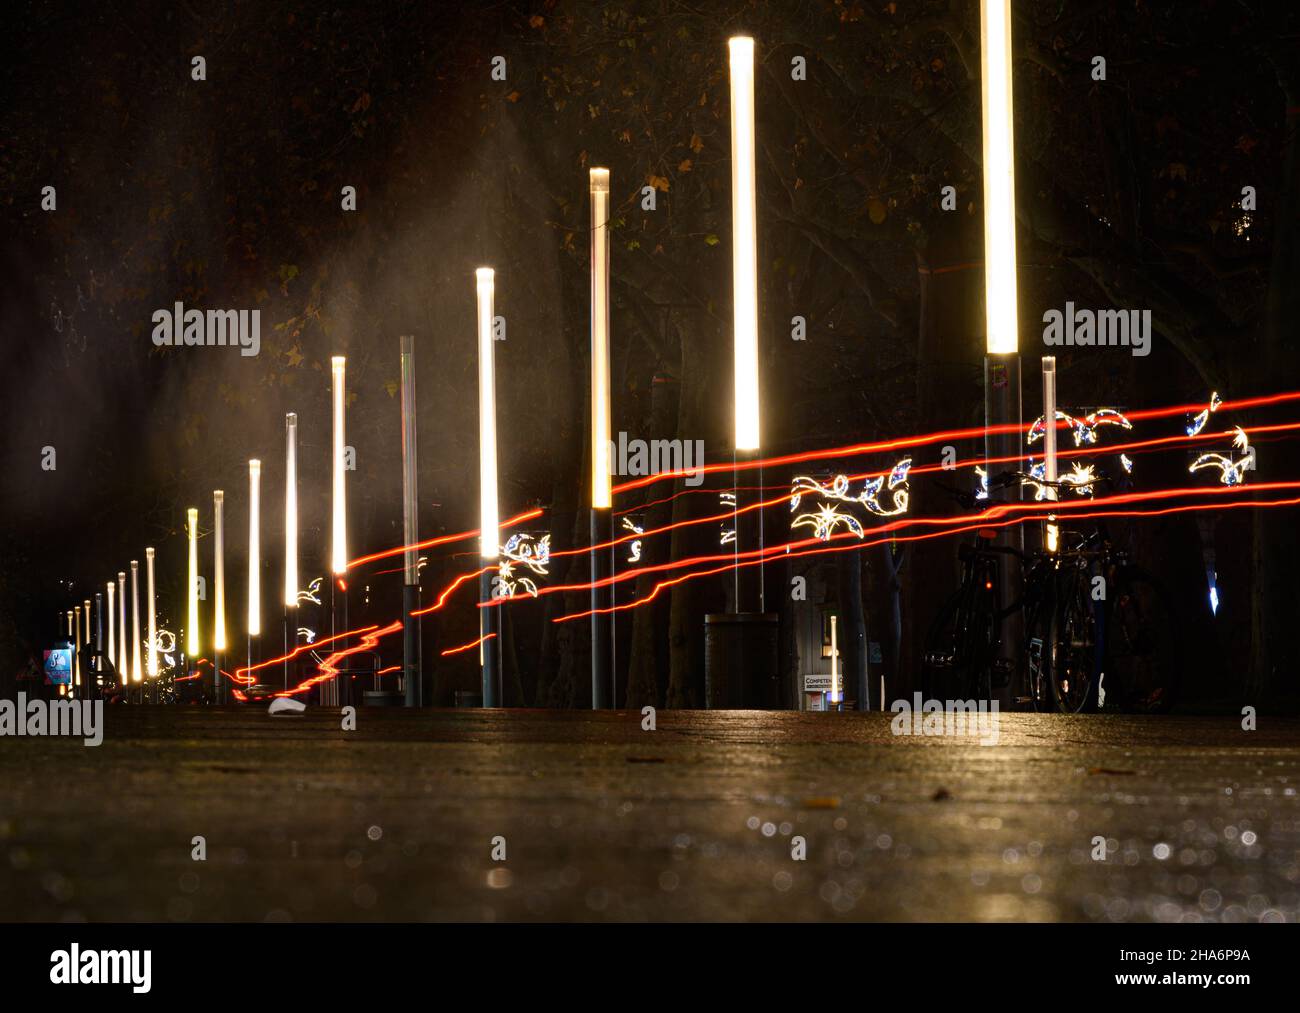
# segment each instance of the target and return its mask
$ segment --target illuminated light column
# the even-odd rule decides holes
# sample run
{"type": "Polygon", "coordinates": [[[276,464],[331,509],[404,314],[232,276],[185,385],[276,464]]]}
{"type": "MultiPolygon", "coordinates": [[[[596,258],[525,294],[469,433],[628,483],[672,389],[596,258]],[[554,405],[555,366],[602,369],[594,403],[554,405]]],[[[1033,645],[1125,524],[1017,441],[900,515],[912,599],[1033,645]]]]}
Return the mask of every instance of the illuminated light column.
{"type": "Polygon", "coordinates": [[[296,632],[298,579],[297,558],[297,489],[296,466],[297,422],[296,413],[286,413],[286,471],[285,504],[284,575],[283,599],[284,609],[284,689],[288,689],[290,663],[287,657],[290,649],[290,615],[295,616],[293,628],[296,632]]]}
{"type": "Polygon", "coordinates": [[[260,538],[260,494],[261,464],[259,459],[250,459],[248,463],[249,473],[249,506],[247,624],[246,646],[247,650],[247,664],[250,679],[253,662],[252,642],[254,637],[260,636],[261,630],[260,538]]]}
{"type": "MultiPolygon", "coordinates": [[[[92,643],[91,600],[86,598],[83,602],[84,636],[85,651],[89,654],[93,653],[92,643]]],[[[81,669],[88,695],[93,688],[94,684],[93,670],[89,665],[83,664],[81,669]]]]}
{"type": "Polygon", "coordinates": [[[94,667],[95,677],[91,679],[92,696],[98,693],[98,673],[103,671],[104,640],[103,605],[103,595],[99,592],[95,593],[95,647],[96,663],[94,667]]]}
{"type": "Polygon", "coordinates": [[[420,618],[412,613],[419,611],[419,551],[413,547],[418,543],[418,517],[415,384],[414,365],[414,336],[405,334],[399,339],[401,388],[403,512],[404,564],[403,609],[403,673],[406,707],[422,706],[422,691],[420,618]]]}
{"type": "Polygon", "coordinates": [[[221,672],[222,659],[227,647],[225,613],[224,574],[224,492],[216,489],[213,493],[214,515],[214,623],[213,632],[214,700],[218,703],[224,703],[224,683],[221,672]]]}
{"type": "Polygon", "coordinates": [[[614,603],[613,583],[599,584],[613,576],[613,547],[599,548],[612,540],[612,500],[609,453],[611,438],[610,383],[610,316],[609,169],[592,167],[589,174],[591,222],[591,472],[590,560],[591,566],[592,707],[597,710],[614,706],[616,694],[613,682],[612,607],[614,603]]]}
{"type": "Polygon", "coordinates": [[[141,649],[141,635],[139,597],[139,560],[130,560],[132,607],[132,646],[130,659],[131,667],[131,682],[137,684],[141,684],[143,668],[141,649]]]}
{"type": "MultiPolygon", "coordinates": [[[[494,272],[490,267],[476,270],[477,320],[479,365],[480,479],[480,558],[484,571],[480,577],[480,602],[492,602],[499,549],[499,536],[493,330],[494,308],[494,272]]],[[[501,690],[499,665],[498,606],[480,608],[481,637],[482,704],[485,708],[501,706],[501,690]]]]}
{"type": "MultiPolygon", "coordinates": [[[[760,448],[760,410],[758,350],[758,298],[755,153],[754,39],[742,36],[729,39],[731,126],[734,380],[734,446],[736,463],[754,459],[760,448]]],[[[763,566],[734,569],[735,605],[737,612],[747,613],[763,611],[763,566]]],[[[762,548],[762,511],[741,512],[747,498],[737,490],[734,553],[762,548]]],[[[733,483],[739,487],[738,472],[733,472],[733,483]]],[[[763,485],[760,469],[758,485],[763,485]]]]}
{"type": "Polygon", "coordinates": [[[129,661],[126,619],[126,571],[118,571],[117,591],[118,605],[118,652],[117,661],[119,677],[124,687],[129,681],[129,661]]]}
{"type": "MultiPolygon", "coordinates": [[[[991,500],[1020,499],[1020,486],[996,486],[991,459],[1012,460],[1012,470],[1023,470],[1021,379],[1018,333],[1011,12],[1011,0],[981,0],[981,55],[985,253],[986,347],[984,366],[986,428],[1010,427],[1010,433],[985,433],[986,469],[991,485],[991,500]]],[[[1021,642],[1023,618],[1017,609],[1005,620],[994,676],[994,693],[1006,707],[1019,692],[1011,677],[1018,669],[1017,645],[1021,642]]],[[[1019,584],[1018,559],[1009,555],[998,569],[998,599],[1010,603],[1019,584]]],[[[1017,525],[1001,529],[999,543],[1023,549],[1023,527],[1017,525]]]]}
{"type": "MultiPolygon", "coordinates": [[[[332,428],[332,512],[330,564],[333,578],[330,582],[331,634],[339,631],[338,611],[338,596],[342,588],[340,582],[347,569],[346,530],[345,431],[346,392],[345,377],[346,359],[342,356],[333,356],[331,360],[332,428]]],[[[332,704],[347,705],[351,703],[351,675],[341,672],[331,685],[322,687],[332,704]]],[[[346,646],[345,640],[338,645],[340,649],[346,646]]]]}
{"type": "Polygon", "coordinates": [[[831,630],[831,673],[829,703],[838,706],[842,698],[839,685],[838,649],[837,632],[837,616],[833,614],[830,616],[831,630]]]}
{"type": "Polygon", "coordinates": [[[111,665],[116,669],[117,659],[115,645],[116,623],[115,592],[116,586],[111,579],[107,584],[108,640],[107,657],[111,665]]]}
{"type": "Polygon", "coordinates": [[[187,508],[188,560],[187,579],[187,620],[185,652],[193,661],[197,661],[200,649],[199,622],[197,533],[198,513],[197,508],[187,508]]]}
{"type": "Polygon", "coordinates": [[[157,623],[155,569],[155,549],[147,546],[146,551],[147,638],[147,648],[145,674],[151,680],[156,679],[159,674],[157,640],[157,623]]]}
{"type": "MultiPolygon", "coordinates": [[[[1057,482],[1058,476],[1056,410],[1056,360],[1054,356],[1043,356],[1042,360],[1043,404],[1045,425],[1044,438],[1044,477],[1049,482],[1057,482]]],[[[1059,530],[1055,522],[1055,515],[1049,515],[1046,524],[1046,546],[1048,552],[1055,553],[1058,547],[1059,530]]],[[[1048,498],[1054,501],[1059,498],[1057,488],[1049,485],[1047,489],[1048,498]]]]}
{"type": "Polygon", "coordinates": [[[74,656],[72,670],[73,685],[79,688],[81,684],[81,676],[80,672],[82,648],[82,625],[81,606],[79,605],[73,608],[73,621],[75,633],[74,638],[74,656]]]}

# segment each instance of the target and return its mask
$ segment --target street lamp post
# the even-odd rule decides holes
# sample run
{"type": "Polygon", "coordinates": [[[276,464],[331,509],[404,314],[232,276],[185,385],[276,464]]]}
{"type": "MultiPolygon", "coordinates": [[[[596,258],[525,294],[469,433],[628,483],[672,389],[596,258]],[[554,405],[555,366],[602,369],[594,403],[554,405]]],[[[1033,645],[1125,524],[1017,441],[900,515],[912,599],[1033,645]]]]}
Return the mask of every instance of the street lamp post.
{"type": "Polygon", "coordinates": [[[215,602],[213,640],[214,662],[214,703],[225,704],[225,688],[222,676],[222,664],[227,645],[226,636],[224,578],[224,492],[216,489],[213,493],[214,513],[214,592],[215,602]]]}
{"type": "Polygon", "coordinates": [[[286,414],[286,454],[284,576],[283,594],[284,614],[284,690],[288,690],[290,662],[288,658],[291,626],[290,615],[294,615],[295,621],[292,628],[296,631],[296,619],[298,583],[297,556],[297,486],[296,473],[297,415],[291,412],[286,414]]]}
{"type": "MultiPolygon", "coordinates": [[[[334,355],[331,359],[332,429],[332,486],[331,565],[331,634],[337,634],[339,625],[340,592],[343,596],[344,624],[346,628],[346,595],[344,578],[347,568],[346,528],[345,433],[346,392],[346,358],[334,355]]],[[[333,702],[340,705],[351,704],[351,675],[342,670],[336,677],[329,693],[333,702]]]]}
{"type": "Polygon", "coordinates": [[[609,200],[609,169],[593,167],[589,173],[591,220],[591,476],[590,559],[591,569],[592,709],[605,709],[616,705],[613,681],[612,636],[613,572],[612,523],[612,499],[609,454],[611,421],[610,405],[609,200]]]}
{"type": "Polygon", "coordinates": [[[403,673],[406,707],[422,707],[422,689],[420,619],[415,614],[419,609],[419,551],[415,547],[418,541],[418,473],[416,447],[417,421],[415,402],[414,339],[412,335],[400,336],[403,510],[404,566],[403,605],[403,673]]]}
{"type": "MultiPolygon", "coordinates": [[[[994,459],[1015,459],[1021,457],[1021,373],[1018,346],[1017,276],[1012,69],[1011,0],[981,0],[981,52],[985,251],[986,351],[984,366],[986,435],[986,472],[992,480],[994,459]]],[[[1019,612],[1014,612],[1005,623],[999,647],[999,667],[1007,673],[1015,673],[1022,621],[1019,612]]],[[[999,570],[999,600],[1010,601],[1019,579],[1017,558],[1009,555],[999,570]]],[[[1000,542],[1022,549],[1024,536],[1019,525],[1001,529],[1000,542]]],[[[1020,499],[1020,486],[999,487],[990,481],[990,497],[1020,499]]],[[[1004,706],[1011,703],[1012,690],[1009,677],[999,695],[1004,706]]]]}
{"type": "Polygon", "coordinates": [[[499,552],[499,540],[493,330],[494,308],[494,270],[480,267],[476,272],[477,318],[479,367],[480,463],[480,554],[483,571],[480,576],[480,651],[482,678],[482,706],[501,707],[501,686],[498,606],[494,605],[494,580],[499,552]]]}
{"type": "Polygon", "coordinates": [[[198,518],[198,508],[187,508],[188,563],[187,570],[187,616],[185,644],[185,653],[192,663],[197,663],[200,647],[199,624],[197,530],[198,518]]]}
{"type": "Polygon", "coordinates": [[[248,463],[249,479],[249,532],[246,651],[247,676],[249,686],[252,681],[253,651],[253,639],[261,635],[260,526],[260,506],[261,464],[260,459],[250,459],[248,463]]]}

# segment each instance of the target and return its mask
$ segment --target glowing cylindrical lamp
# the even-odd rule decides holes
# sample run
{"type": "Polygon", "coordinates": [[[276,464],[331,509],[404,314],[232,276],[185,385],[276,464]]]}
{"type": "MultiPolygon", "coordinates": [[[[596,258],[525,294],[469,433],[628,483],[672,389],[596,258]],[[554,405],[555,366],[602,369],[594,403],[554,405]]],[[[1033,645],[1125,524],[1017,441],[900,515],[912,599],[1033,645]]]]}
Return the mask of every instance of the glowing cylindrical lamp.
{"type": "Polygon", "coordinates": [[[157,624],[155,578],[155,549],[147,546],[146,551],[147,634],[146,674],[150,679],[155,678],[159,675],[157,640],[157,624]]]}
{"type": "Polygon", "coordinates": [[[259,459],[249,459],[249,542],[248,561],[247,630],[250,637],[259,636],[261,632],[260,579],[260,487],[261,465],[259,459]]]}
{"type": "Polygon", "coordinates": [[[130,560],[132,607],[132,639],[130,659],[131,669],[131,681],[137,683],[141,682],[143,669],[141,650],[141,636],[139,592],[139,560],[130,560]]]}
{"type": "Polygon", "coordinates": [[[754,39],[747,37],[735,37],[729,40],[730,62],[733,229],[734,370],[735,400],[735,446],[737,450],[756,450],[760,447],[758,360],[756,210],[754,96],[754,39]]]}
{"type": "Polygon", "coordinates": [[[589,172],[591,211],[591,366],[592,506],[596,509],[610,509],[612,502],[609,464],[610,424],[610,326],[609,275],[610,257],[609,234],[609,169],[592,167],[589,172]]]}
{"type": "Polygon", "coordinates": [[[91,600],[86,598],[83,602],[83,609],[82,614],[84,618],[84,641],[88,648],[91,642],[91,600]]]}
{"type": "MultiPolygon", "coordinates": [[[[1049,483],[1058,481],[1056,406],[1056,361],[1054,356],[1043,356],[1042,361],[1044,419],[1044,477],[1049,483]]],[[[1054,515],[1049,515],[1046,527],[1047,552],[1057,552],[1059,532],[1054,515]]],[[[1058,499],[1058,489],[1054,486],[1047,486],[1047,498],[1054,501],[1058,499]]]]}
{"type": "Polygon", "coordinates": [[[286,464],[285,519],[284,604],[291,608],[296,606],[298,589],[297,548],[296,446],[297,420],[296,413],[286,413],[286,464]]]}
{"type": "Polygon", "coordinates": [[[331,569],[336,576],[345,573],[347,569],[346,528],[345,441],[345,356],[333,356],[331,360],[333,414],[333,472],[331,569]]]}
{"type": "Polygon", "coordinates": [[[476,272],[479,369],[480,461],[480,507],[481,559],[494,561],[499,555],[499,535],[497,481],[497,456],[493,334],[494,304],[494,271],[490,268],[479,268],[476,272]]]}
{"type": "Polygon", "coordinates": [[[218,653],[225,653],[226,647],[224,581],[224,492],[216,489],[213,493],[214,513],[214,595],[215,600],[213,642],[213,650],[218,653]]]}
{"type": "Polygon", "coordinates": [[[82,629],[81,606],[75,606],[72,614],[74,629],[74,660],[72,673],[74,685],[80,686],[81,682],[80,672],[82,647],[82,629]]]}
{"type": "Polygon", "coordinates": [[[841,698],[839,683],[837,628],[837,616],[833,614],[830,616],[831,632],[831,665],[830,698],[831,703],[839,703],[841,698]]]}
{"type": "Polygon", "coordinates": [[[112,580],[107,582],[108,640],[107,657],[115,667],[117,658],[115,646],[116,620],[115,593],[116,585],[112,580]]]}
{"type": "Polygon", "coordinates": [[[125,684],[129,679],[129,669],[128,638],[126,623],[126,571],[119,571],[117,595],[118,599],[118,654],[116,662],[121,680],[125,684]]]}
{"type": "Polygon", "coordinates": [[[198,512],[197,508],[187,508],[188,558],[186,655],[197,661],[200,650],[199,623],[197,534],[198,512]]]}
{"type": "Polygon", "coordinates": [[[1016,353],[1018,349],[1016,230],[1012,72],[1011,0],[981,0],[981,60],[983,99],[983,154],[987,351],[991,354],[1016,353]]]}

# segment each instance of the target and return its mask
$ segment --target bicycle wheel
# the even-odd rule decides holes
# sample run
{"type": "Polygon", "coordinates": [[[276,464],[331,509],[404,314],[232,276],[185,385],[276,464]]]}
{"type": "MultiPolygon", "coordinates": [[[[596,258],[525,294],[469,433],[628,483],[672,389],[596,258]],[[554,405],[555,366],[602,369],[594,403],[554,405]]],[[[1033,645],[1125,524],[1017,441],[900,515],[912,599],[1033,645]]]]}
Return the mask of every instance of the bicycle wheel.
{"type": "Polygon", "coordinates": [[[923,658],[922,675],[923,696],[928,699],[989,699],[995,621],[985,585],[987,581],[981,577],[974,582],[965,584],[950,597],[931,625],[923,658]]]}
{"type": "Polygon", "coordinates": [[[1055,606],[1051,610],[1050,633],[1043,647],[1043,673],[1056,709],[1067,714],[1096,710],[1099,678],[1099,650],[1098,611],[1091,595],[1092,583],[1089,567],[1068,566],[1057,574],[1055,606]]]}
{"type": "Polygon", "coordinates": [[[1165,713],[1173,706],[1181,677],[1182,665],[1182,644],[1176,615],[1161,585],[1141,568],[1125,565],[1116,571],[1106,641],[1106,671],[1109,684],[1120,693],[1124,709],[1136,713],[1165,713]]]}

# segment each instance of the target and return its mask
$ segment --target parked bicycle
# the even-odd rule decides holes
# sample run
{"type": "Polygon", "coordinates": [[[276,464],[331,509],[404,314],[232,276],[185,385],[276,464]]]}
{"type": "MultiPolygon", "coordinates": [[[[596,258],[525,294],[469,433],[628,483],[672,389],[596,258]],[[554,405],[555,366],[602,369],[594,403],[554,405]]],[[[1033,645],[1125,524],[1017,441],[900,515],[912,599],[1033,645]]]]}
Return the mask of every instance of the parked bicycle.
{"type": "MultiPolygon", "coordinates": [[[[1174,613],[1159,582],[1131,560],[1127,551],[1113,543],[1103,522],[1084,533],[1058,524],[1057,550],[1025,552],[996,542],[998,529],[979,528],[972,542],[958,547],[963,570],[959,587],[939,612],[929,631],[923,656],[923,690],[929,698],[989,698],[1019,671],[1024,694],[1017,701],[1037,709],[1074,713],[1102,708],[1161,713],[1173,705],[1181,671],[1181,642],[1174,613]],[[1007,601],[1000,600],[1000,572],[1011,556],[1019,561],[1020,578],[1007,601]],[[1018,613],[1024,618],[1023,635],[1013,652],[1001,651],[1009,616],[1018,613]]],[[[994,489],[1026,483],[1031,477],[1019,472],[1007,472],[988,483],[994,489]]],[[[953,489],[948,490],[968,510],[980,505],[973,495],[953,489]]],[[[1035,484],[1064,490],[1064,484],[1033,479],[1035,484]]]]}

